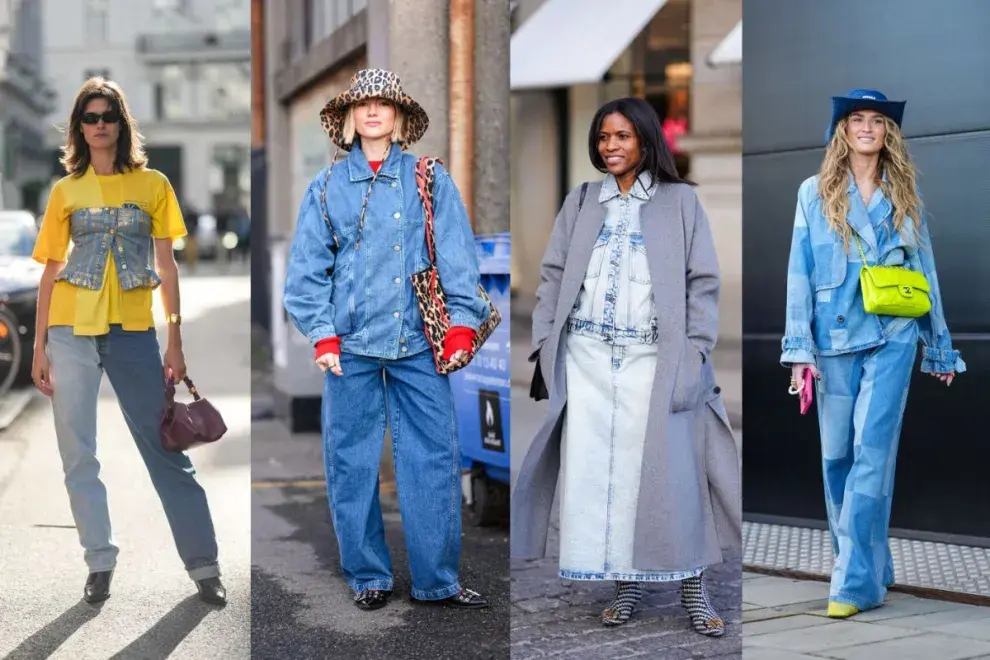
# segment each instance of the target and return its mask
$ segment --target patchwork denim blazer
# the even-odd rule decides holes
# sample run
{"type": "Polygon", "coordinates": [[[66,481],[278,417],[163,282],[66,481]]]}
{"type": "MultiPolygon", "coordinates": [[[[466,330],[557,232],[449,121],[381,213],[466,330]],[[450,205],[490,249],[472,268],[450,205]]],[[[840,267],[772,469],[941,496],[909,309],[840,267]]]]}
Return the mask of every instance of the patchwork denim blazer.
{"type": "MultiPolygon", "coordinates": [[[[922,371],[926,373],[964,372],[967,366],[953,347],[944,314],[928,226],[923,213],[921,219],[907,218],[904,227],[881,246],[864,204],[850,174],[850,209],[848,217],[854,236],[847,250],[842,240],[828,225],[817,189],[818,176],[804,180],[799,190],[787,275],[786,321],[780,361],[785,367],[797,363],[815,363],[816,356],[832,356],[860,351],[883,344],[888,336],[904,325],[904,319],[879,316],[865,312],[859,281],[862,260],[854,239],[857,235],[870,265],[902,266],[923,273],[930,285],[931,311],[918,320],[923,350],[922,371]]],[[[885,198],[880,201],[887,220],[893,217],[893,206],[885,198]]]]}

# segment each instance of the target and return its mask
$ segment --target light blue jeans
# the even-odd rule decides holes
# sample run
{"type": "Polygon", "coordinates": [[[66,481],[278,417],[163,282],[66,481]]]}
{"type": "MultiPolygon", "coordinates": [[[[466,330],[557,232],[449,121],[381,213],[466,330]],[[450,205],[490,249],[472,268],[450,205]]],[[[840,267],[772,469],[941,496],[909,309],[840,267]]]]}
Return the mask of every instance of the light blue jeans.
{"type": "Polygon", "coordinates": [[[898,444],[911,377],[918,351],[919,327],[914,321],[904,328],[891,335],[883,345],[863,351],[833,357],[819,357],[818,365],[823,377],[817,386],[819,423],[821,432],[824,483],[829,526],[836,558],[831,577],[830,600],[852,604],[863,610],[883,604],[887,588],[894,583],[894,571],[888,536],[898,444]]]}
{"type": "Polygon", "coordinates": [[[195,471],[187,454],[167,452],[162,448],[159,426],[164,404],[164,372],[155,330],[127,331],[114,324],[107,335],[77,337],[70,326],[49,327],[47,353],[51,364],[54,394],[52,400],[58,447],[61,456],[70,506],[90,572],[113,570],[119,551],[113,540],[105,486],[99,478],[100,464],[96,455],[98,397],[104,370],[109,377],[125,419],[165,510],[179,555],[193,580],[219,576],[217,543],[205,492],[195,478],[195,471]]]}
{"type": "Polygon", "coordinates": [[[329,504],[340,553],[342,572],[355,593],[370,589],[393,590],[393,573],[385,536],[379,497],[379,469],[388,415],[390,425],[399,502],[412,582],[412,597],[422,600],[440,600],[459,593],[458,571],[461,542],[461,493],[459,456],[451,388],[448,378],[437,374],[430,349],[402,359],[392,360],[341,353],[342,377],[326,372],[323,411],[324,454],[329,504]]]}

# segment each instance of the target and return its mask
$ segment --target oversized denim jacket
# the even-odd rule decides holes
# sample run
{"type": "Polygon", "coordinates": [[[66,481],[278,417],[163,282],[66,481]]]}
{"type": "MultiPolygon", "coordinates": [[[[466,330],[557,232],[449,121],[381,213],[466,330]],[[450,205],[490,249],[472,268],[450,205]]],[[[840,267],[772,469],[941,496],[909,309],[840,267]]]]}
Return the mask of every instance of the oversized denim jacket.
{"type": "MultiPolygon", "coordinates": [[[[906,320],[865,313],[859,279],[862,261],[853,238],[848,252],[840,237],[830,230],[824,215],[815,176],[804,181],[799,190],[788,269],[785,335],[782,340],[781,364],[815,363],[816,356],[830,356],[860,351],[883,344],[888,336],[903,326],[906,320]]],[[[923,213],[919,232],[920,244],[914,239],[914,220],[909,218],[901,232],[895,232],[885,244],[884,254],[879,254],[877,237],[864,204],[850,174],[850,208],[848,221],[861,242],[870,264],[901,266],[922,272],[930,285],[931,312],[917,319],[923,346],[922,371],[926,373],[964,372],[966,367],[958,351],[953,350],[944,314],[928,227],[923,213]]],[[[892,218],[893,210],[888,200],[880,197],[887,217],[892,218]]]]}
{"type": "MultiPolygon", "coordinates": [[[[339,336],[341,351],[363,356],[396,359],[429,349],[410,275],[429,267],[425,236],[425,216],[418,193],[415,172],[417,158],[392,145],[369,197],[359,248],[357,242],[360,212],[374,173],[357,143],[347,157],[332,166],[325,196],[328,215],[340,244],[336,255],[330,250],[333,240],[320,208],[327,168],[314,177],[303,198],[286,271],[284,306],[295,327],[314,345],[324,338],[339,336]]],[[[448,172],[438,164],[434,188],[434,216],[437,269],[446,297],[451,324],[477,329],[488,313],[478,291],[480,276],[473,235],[462,199],[448,172]]]]}
{"type": "Polygon", "coordinates": [[[87,289],[98,290],[102,287],[108,260],[113,259],[121,289],[129,290],[141,287],[155,288],[162,282],[154,269],[152,242],[152,219],[150,215],[134,205],[126,204],[122,207],[99,207],[78,209],[70,214],[70,233],[73,247],[68,256],[66,265],[56,278],[87,289]]]}

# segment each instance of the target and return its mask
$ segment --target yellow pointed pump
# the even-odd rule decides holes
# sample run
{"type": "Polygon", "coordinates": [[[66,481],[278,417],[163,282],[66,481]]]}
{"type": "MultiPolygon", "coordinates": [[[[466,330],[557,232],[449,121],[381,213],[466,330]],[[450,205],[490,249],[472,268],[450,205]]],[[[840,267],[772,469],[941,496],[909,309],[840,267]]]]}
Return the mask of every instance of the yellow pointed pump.
{"type": "Polygon", "coordinates": [[[848,618],[856,614],[860,611],[856,606],[850,604],[830,601],[828,604],[827,615],[830,618],[834,618],[843,619],[848,618]]]}

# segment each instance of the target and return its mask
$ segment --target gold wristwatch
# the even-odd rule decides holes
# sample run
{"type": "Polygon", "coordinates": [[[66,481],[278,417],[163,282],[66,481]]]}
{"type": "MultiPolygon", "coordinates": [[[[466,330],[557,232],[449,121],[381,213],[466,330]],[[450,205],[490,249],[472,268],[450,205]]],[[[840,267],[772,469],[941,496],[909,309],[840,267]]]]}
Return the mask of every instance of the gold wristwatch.
{"type": "Polygon", "coordinates": [[[181,325],[181,315],[176,313],[171,313],[173,314],[168,314],[166,320],[168,324],[181,325]]]}

